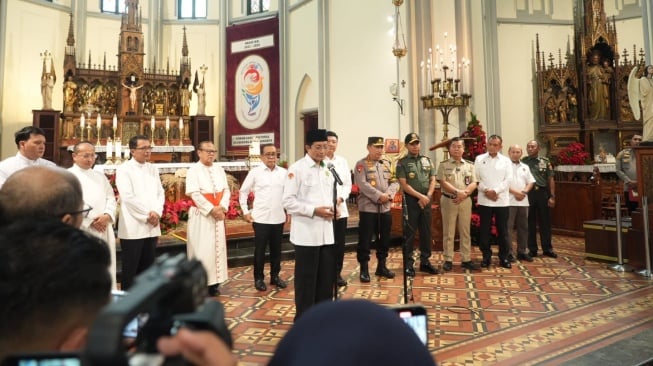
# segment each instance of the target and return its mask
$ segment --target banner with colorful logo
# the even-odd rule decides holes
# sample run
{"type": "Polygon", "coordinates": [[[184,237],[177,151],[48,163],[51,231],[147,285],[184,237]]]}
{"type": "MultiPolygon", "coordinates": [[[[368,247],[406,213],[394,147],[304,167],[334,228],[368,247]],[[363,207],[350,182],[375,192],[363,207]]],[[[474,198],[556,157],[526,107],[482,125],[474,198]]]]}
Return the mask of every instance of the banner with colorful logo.
{"type": "Polygon", "coordinates": [[[225,142],[227,155],[236,156],[247,156],[252,141],[258,141],[261,145],[271,143],[278,147],[280,142],[280,100],[278,29],[278,19],[274,18],[244,24],[234,25],[227,28],[227,81],[225,142]]]}

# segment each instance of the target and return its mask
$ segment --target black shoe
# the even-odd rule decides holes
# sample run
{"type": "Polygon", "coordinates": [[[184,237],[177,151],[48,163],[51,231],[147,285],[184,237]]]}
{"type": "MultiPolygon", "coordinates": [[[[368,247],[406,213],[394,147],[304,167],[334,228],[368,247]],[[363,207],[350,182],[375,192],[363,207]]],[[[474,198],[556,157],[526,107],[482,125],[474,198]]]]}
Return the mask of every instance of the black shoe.
{"type": "Polygon", "coordinates": [[[213,297],[218,296],[220,295],[219,286],[219,284],[213,284],[215,285],[208,286],[208,292],[209,296],[213,297]]]}
{"type": "Polygon", "coordinates": [[[528,255],[533,258],[537,257],[538,255],[537,251],[529,251],[528,255]]]}
{"type": "Polygon", "coordinates": [[[415,277],[415,272],[414,268],[410,267],[409,267],[405,269],[406,276],[411,277],[415,277]]]}
{"type": "Polygon", "coordinates": [[[439,274],[439,272],[431,263],[427,262],[425,263],[420,264],[420,268],[419,266],[420,271],[428,273],[433,275],[438,274],[439,274]]]}
{"type": "Polygon", "coordinates": [[[484,259],[483,259],[480,266],[484,268],[485,268],[489,267],[491,263],[491,259],[490,258],[486,258],[484,259]]]}
{"type": "Polygon", "coordinates": [[[277,276],[274,276],[271,278],[270,285],[274,285],[282,289],[286,288],[287,286],[286,282],[281,279],[277,276]]]}
{"type": "Polygon", "coordinates": [[[394,272],[389,270],[387,267],[383,266],[379,266],[375,272],[376,277],[377,276],[384,277],[390,279],[394,278],[395,277],[395,273],[394,272]]]}
{"type": "Polygon", "coordinates": [[[509,254],[507,258],[507,259],[510,263],[514,263],[516,262],[515,257],[511,254],[509,254]]]}
{"type": "Polygon", "coordinates": [[[445,261],[442,268],[445,271],[451,271],[452,269],[452,262],[450,261],[445,261]]]}
{"type": "Polygon", "coordinates": [[[555,252],[551,251],[547,251],[543,252],[543,255],[551,258],[557,258],[558,256],[555,252]]]}
{"type": "Polygon", "coordinates": [[[267,287],[263,279],[258,279],[256,280],[255,281],[255,286],[256,290],[261,291],[266,291],[267,289],[267,287]]]}
{"type": "Polygon", "coordinates": [[[468,262],[463,262],[462,261],[461,266],[463,269],[472,270],[476,270],[480,269],[479,265],[474,263],[471,261],[466,261],[468,262]]]}
{"type": "Polygon", "coordinates": [[[511,269],[512,267],[512,266],[509,260],[505,259],[500,261],[500,266],[507,269],[511,269]]]}
{"type": "Polygon", "coordinates": [[[360,276],[360,281],[363,283],[369,283],[371,279],[368,271],[361,271],[360,276]]]}
{"type": "Polygon", "coordinates": [[[336,283],[338,287],[342,287],[347,285],[347,281],[344,280],[341,276],[342,275],[338,275],[336,283]]]}
{"type": "Polygon", "coordinates": [[[517,257],[520,261],[524,261],[533,262],[533,258],[528,254],[518,254],[517,257]]]}

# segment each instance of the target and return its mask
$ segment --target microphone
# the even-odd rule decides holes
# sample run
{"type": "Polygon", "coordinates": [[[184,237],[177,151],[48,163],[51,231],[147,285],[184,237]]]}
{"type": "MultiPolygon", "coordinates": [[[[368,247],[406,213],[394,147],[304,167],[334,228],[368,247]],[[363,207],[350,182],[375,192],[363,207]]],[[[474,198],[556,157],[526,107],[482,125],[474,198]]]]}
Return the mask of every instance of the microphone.
{"type": "Polygon", "coordinates": [[[333,175],[338,185],[343,185],[343,183],[341,179],[335,169],[335,167],[332,163],[328,163],[327,166],[327,167],[329,170],[333,175]]]}

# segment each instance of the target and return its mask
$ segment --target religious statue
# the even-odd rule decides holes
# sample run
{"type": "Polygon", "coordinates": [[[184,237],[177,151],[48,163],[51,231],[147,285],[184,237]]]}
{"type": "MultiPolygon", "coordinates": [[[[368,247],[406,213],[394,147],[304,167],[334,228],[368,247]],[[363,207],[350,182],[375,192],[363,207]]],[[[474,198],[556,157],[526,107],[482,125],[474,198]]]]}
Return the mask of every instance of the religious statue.
{"type": "Polygon", "coordinates": [[[129,89],[130,93],[129,97],[130,101],[130,111],[135,112],[137,96],[136,91],[137,93],[137,90],[143,87],[143,85],[137,86],[129,86],[123,83],[122,82],[122,86],[128,89],[129,89]]]}
{"type": "Polygon", "coordinates": [[[567,123],[568,121],[568,112],[569,108],[566,100],[563,99],[560,103],[558,108],[559,114],[559,121],[562,123],[567,123]]]}
{"type": "Polygon", "coordinates": [[[642,141],[646,141],[653,142],[653,69],[653,65],[648,65],[645,70],[644,75],[640,78],[639,82],[640,102],[641,100],[643,123],[643,132],[642,141]]]}
{"type": "Polygon", "coordinates": [[[589,119],[609,119],[609,87],[612,76],[612,70],[609,65],[607,67],[601,64],[601,55],[597,52],[593,52],[590,58],[590,64],[587,70],[589,104],[588,107],[589,114],[588,115],[589,119]]]}
{"type": "Polygon", "coordinates": [[[47,50],[41,54],[43,61],[42,73],[41,82],[41,92],[43,100],[43,105],[42,109],[47,110],[52,110],[52,94],[54,85],[56,81],[56,75],[53,62],[50,54],[47,50]],[[50,67],[48,72],[47,68],[47,63],[48,59],[50,62],[50,67]]]}
{"type": "Polygon", "coordinates": [[[552,96],[547,99],[547,100],[545,108],[546,120],[547,123],[551,124],[555,124],[559,122],[558,120],[557,109],[555,100],[552,96]]]}
{"type": "Polygon", "coordinates": [[[192,100],[192,95],[190,90],[188,88],[188,83],[184,83],[180,88],[180,97],[181,101],[182,113],[181,115],[185,116],[189,116],[190,102],[191,98],[192,100]]]}
{"type": "Polygon", "coordinates": [[[197,115],[205,115],[206,99],[205,101],[206,94],[204,85],[204,81],[202,81],[197,90],[198,100],[198,106],[197,115]]]}
{"type": "Polygon", "coordinates": [[[74,112],[74,110],[76,99],[77,84],[73,81],[73,77],[69,75],[64,83],[64,87],[63,91],[64,97],[64,112],[74,112]]]}

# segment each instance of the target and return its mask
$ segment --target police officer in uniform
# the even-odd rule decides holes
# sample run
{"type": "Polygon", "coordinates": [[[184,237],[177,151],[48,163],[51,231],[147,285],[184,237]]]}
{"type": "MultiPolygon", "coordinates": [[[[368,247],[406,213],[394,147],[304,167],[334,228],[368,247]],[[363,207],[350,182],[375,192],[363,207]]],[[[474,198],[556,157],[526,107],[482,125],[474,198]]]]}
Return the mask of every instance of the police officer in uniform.
{"type": "Polygon", "coordinates": [[[431,254],[431,199],[435,186],[436,170],[429,157],[420,154],[420,137],[414,133],[409,133],[404,140],[408,152],[407,156],[399,160],[396,167],[396,174],[402,189],[405,193],[405,204],[407,209],[408,221],[404,229],[409,231],[405,234],[406,242],[404,256],[406,272],[407,276],[414,276],[415,272],[413,267],[412,248],[416,233],[419,229],[420,271],[432,274],[440,273],[429,261],[431,254]]]}
{"type": "Polygon", "coordinates": [[[528,219],[528,241],[529,257],[536,257],[538,254],[538,249],[536,236],[537,228],[537,222],[539,222],[541,247],[544,255],[553,258],[557,258],[557,254],[553,251],[552,242],[550,208],[555,207],[555,191],[554,172],[551,164],[548,158],[538,156],[539,150],[539,144],[536,140],[532,140],[527,143],[527,156],[522,159],[522,162],[529,166],[531,173],[535,179],[535,185],[528,193],[529,206],[528,219]]]}
{"type": "Polygon", "coordinates": [[[390,212],[392,201],[398,189],[396,179],[392,176],[390,162],[380,159],[383,153],[384,139],[380,137],[369,137],[367,145],[368,155],[356,163],[354,175],[354,182],[358,185],[360,193],[357,200],[359,212],[359,240],[357,248],[357,258],[360,265],[360,282],[370,282],[368,263],[370,256],[371,237],[380,238],[376,242],[376,253],[378,264],[375,274],[382,277],[394,278],[395,274],[386,267],[386,260],[388,253],[390,239],[392,218],[390,212]]]}
{"type": "Polygon", "coordinates": [[[627,148],[619,152],[616,157],[616,174],[624,183],[623,187],[625,203],[630,215],[638,206],[638,200],[631,200],[631,192],[637,192],[637,182],[636,157],[632,147],[639,145],[642,140],[642,136],[636,133],[631,139],[630,144],[630,148],[627,148]]]}
{"type": "Polygon", "coordinates": [[[461,268],[471,270],[479,269],[479,266],[471,261],[471,242],[470,227],[472,208],[472,200],[470,196],[477,186],[474,164],[462,158],[464,151],[464,144],[462,139],[457,137],[450,140],[448,147],[451,158],[440,163],[437,173],[437,178],[441,186],[442,194],[440,200],[440,205],[442,214],[444,259],[443,270],[449,272],[452,268],[452,263],[454,252],[454,239],[457,226],[460,238],[460,247],[462,259],[461,268]]]}

